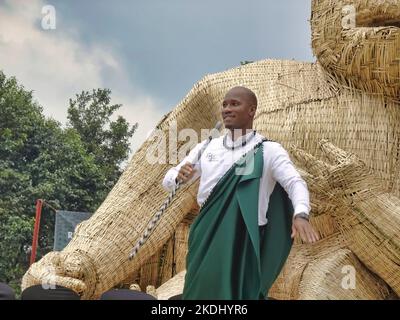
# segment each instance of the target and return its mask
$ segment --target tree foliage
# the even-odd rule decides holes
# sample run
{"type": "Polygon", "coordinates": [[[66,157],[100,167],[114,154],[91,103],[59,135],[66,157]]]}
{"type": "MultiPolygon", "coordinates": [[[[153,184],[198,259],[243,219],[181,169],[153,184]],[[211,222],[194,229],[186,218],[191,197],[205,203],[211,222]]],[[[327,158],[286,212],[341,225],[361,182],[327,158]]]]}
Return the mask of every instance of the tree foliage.
{"type": "Polygon", "coordinates": [[[131,128],[126,120],[120,115],[115,121],[111,121],[111,115],[122,106],[118,104],[111,104],[110,89],[98,89],[91,92],[84,91],[76,96],[76,98],[70,100],[70,105],[68,112],[69,125],[79,133],[87,153],[94,156],[95,162],[100,166],[106,177],[106,183],[108,187],[113,186],[121,173],[120,164],[127,158],[129,151],[129,140],[134,133],[137,127],[137,123],[131,128]]]}
{"type": "MultiPolygon", "coordinates": [[[[32,240],[36,199],[45,199],[53,207],[66,210],[94,212],[101,203],[121,173],[120,165],[129,155],[129,140],[135,131],[137,124],[131,128],[124,118],[119,117],[113,122],[109,119],[120,106],[110,104],[110,89],[94,89],[93,93],[83,92],[70,101],[68,116],[71,124],[64,129],[58,121],[44,117],[42,108],[34,100],[32,94],[19,84],[15,78],[7,78],[0,70],[0,282],[9,283],[18,291],[21,278],[28,266],[29,258],[27,250],[32,240]]],[[[53,212],[45,205],[42,216],[38,258],[52,249],[55,216],[53,212]]]]}

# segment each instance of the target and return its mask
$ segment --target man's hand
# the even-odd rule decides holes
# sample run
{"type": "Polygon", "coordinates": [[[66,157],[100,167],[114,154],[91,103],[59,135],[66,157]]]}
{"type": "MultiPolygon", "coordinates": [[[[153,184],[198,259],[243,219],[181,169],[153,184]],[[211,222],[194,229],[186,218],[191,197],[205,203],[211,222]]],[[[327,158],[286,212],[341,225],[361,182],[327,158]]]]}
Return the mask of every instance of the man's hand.
{"type": "Polygon", "coordinates": [[[310,204],[314,214],[329,214],[334,219],[341,234],[345,238],[349,248],[370,270],[386,281],[395,292],[400,296],[400,276],[392,277],[399,274],[400,257],[399,253],[400,241],[400,200],[393,188],[389,188],[382,177],[377,176],[377,172],[369,167],[356,155],[339,148],[326,140],[321,140],[319,146],[322,152],[322,156],[316,157],[295,146],[291,147],[291,154],[298,164],[299,172],[306,181],[312,196],[315,202],[310,204]]]}
{"type": "Polygon", "coordinates": [[[185,183],[192,178],[194,174],[196,171],[194,168],[193,164],[186,162],[180,169],[178,173],[177,180],[181,182],[181,183],[185,183]]]}
{"type": "Polygon", "coordinates": [[[313,243],[319,240],[319,237],[317,233],[313,228],[309,222],[307,220],[300,217],[295,217],[293,218],[292,231],[291,238],[293,238],[299,233],[302,240],[306,243],[313,243]]]}

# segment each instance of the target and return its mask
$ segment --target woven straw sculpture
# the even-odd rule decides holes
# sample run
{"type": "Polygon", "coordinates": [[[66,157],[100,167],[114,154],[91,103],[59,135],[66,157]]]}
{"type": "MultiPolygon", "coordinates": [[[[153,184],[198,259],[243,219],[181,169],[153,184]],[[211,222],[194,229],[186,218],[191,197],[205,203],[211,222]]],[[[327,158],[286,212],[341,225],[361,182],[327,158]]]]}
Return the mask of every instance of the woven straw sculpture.
{"type": "MultiPolygon", "coordinates": [[[[201,128],[212,128],[220,117],[219,112],[222,99],[227,90],[236,85],[243,85],[253,90],[258,95],[259,105],[255,120],[255,129],[266,137],[278,141],[287,149],[310,189],[312,206],[312,223],[323,239],[314,245],[303,244],[297,239],[285,266],[269,294],[274,299],[396,299],[400,293],[400,37],[399,29],[400,11],[399,0],[313,0],[311,21],[313,50],[317,58],[316,63],[274,60],[259,61],[220,73],[205,76],[156,127],[164,131],[168,146],[169,141],[168,130],[176,120],[178,129],[193,128],[200,134],[201,128]],[[347,18],[353,9],[356,15],[355,25],[347,18]],[[353,274],[356,283],[349,280],[353,274]]],[[[61,253],[52,252],[30,267],[23,279],[23,289],[38,283],[56,283],[73,289],[85,299],[94,299],[112,287],[137,283],[143,288],[152,285],[158,288],[157,295],[164,299],[180,293],[183,287],[188,230],[198,211],[196,204],[197,184],[185,185],[166,212],[151,236],[132,261],[127,260],[129,253],[154,213],[159,209],[167,194],[160,184],[171,164],[149,164],[145,154],[160,141],[152,135],[134,155],[129,165],[104,202],[90,219],[79,225],[71,242],[61,253]]]]}

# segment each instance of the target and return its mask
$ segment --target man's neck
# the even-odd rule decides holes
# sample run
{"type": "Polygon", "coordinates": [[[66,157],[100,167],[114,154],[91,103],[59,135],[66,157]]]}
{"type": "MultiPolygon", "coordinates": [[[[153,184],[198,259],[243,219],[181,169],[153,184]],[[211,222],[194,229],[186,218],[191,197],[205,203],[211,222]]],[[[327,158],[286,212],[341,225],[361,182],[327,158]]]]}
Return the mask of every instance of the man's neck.
{"type": "Polygon", "coordinates": [[[230,129],[231,140],[236,141],[238,138],[247,134],[253,130],[252,128],[238,128],[234,129],[230,129]]]}

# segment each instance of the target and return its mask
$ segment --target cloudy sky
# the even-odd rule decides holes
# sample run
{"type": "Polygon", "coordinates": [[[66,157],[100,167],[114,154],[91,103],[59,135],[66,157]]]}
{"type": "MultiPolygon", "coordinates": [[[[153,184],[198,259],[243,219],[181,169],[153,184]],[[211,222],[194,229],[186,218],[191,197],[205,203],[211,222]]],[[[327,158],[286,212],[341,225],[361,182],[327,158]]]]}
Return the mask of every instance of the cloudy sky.
{"type": "Polygon", "coordinates": [[[26,89],[34,91],[36,100],[43,106],[45,114],[65,123],[69,99],[82,90],[89,90],[93,88],[106,87],[112,90],[112,102],[124,104],[119,113],[132,123],[139,122],[139,128],[132,141],[132,150],[136,149],[161,117],[178,103],[198,80],[205,75],[238,66],[243,60],[259,60],[269,58],[314,61],[311,50],[309,21],[311,0],[200,0],[42,0],[0,0],[0,68],[9,76],[15,76],[26,89]],[[56,29],[46,30],[41,26],[45,14],[41,11],[45,5],[53,5],[56,15],[56,29]]]}

